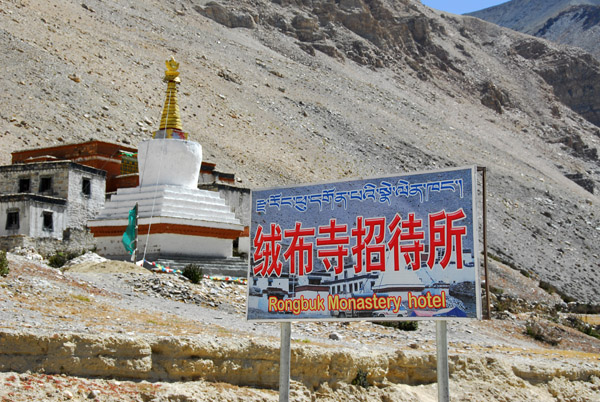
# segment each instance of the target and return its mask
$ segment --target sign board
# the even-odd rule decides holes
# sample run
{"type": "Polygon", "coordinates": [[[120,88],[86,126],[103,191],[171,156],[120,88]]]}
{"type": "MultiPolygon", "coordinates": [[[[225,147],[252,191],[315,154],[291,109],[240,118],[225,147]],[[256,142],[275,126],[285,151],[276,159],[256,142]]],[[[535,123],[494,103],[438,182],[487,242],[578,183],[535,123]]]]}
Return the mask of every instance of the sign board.
{"type": "Polygon", "coordinates": [[[260,321],[397,320],[481,318],[480,283],[478,271],[476,195],[476,166],[380,178],[269,189],[253,191],[250,233],[251,244],[248,283],[247,319],[260,321]]]}

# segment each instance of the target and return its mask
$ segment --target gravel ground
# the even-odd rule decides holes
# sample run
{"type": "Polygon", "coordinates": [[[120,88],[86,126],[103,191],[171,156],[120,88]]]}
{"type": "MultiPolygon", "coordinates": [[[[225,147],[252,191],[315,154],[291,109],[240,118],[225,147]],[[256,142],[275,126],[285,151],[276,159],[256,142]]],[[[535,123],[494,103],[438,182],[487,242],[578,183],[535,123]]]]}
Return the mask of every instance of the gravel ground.
{"type": "MultiPolygon", "coordinates": [[[[116,334],[154,336],[217,336],[225,342],[234,338],[279,340],[279,324],[249,322],[245,320],[245,285],[206,279],[196,286],[171,275],[152,273],[132,264],[117,262],[83,262],[62,272],[47,266],[34,254],[18,255],[9,253],[11,273],[0,282],[0,326],[5,329],[29,329],[41,334],[64,332],[95,334],[116,334]],[[156,282],[174,290],[168,295],[151,288],[156,282]],[[188,302],[172,300],[181,295],[182,289],[186,289],[188,302]]],[[[206,382],[164,383],[133,382],[48,375],[41,373],[9,373],[0,374],[0,384],[5,384],[0,396],[2,402],[36,400],[32,395],[50,401],[73,399],[82,400],[98,393],[97,400],[149,401],[242,400],[278,400],[276,391],[254,389],[206,382]]],[[[530,316],[526,313],[513,315],[504,320],[448,322],[449,354],[454,355],[484,355],[526,365],[532,362],[547,367],[600,369],[600,341],[566,329],[563,342],[555,348],[539,343],[524,335],[524,321],[530,316]]],[[[418,330],[411,332],[400,331],[368,322],[357,321],[348,323],[328,322],[312,322],[292,323],[292,342],[361,351],[406,351],[430,353],[435,352],[435,322],[420,321],[418,330]]],[[[348,386],[333,390],[308,391],[302,384],[294,384],[292,388],[298,400],[408,400],[435,400],[435,385],[415,387],[393,383],[378,391],[348,386]],[[385,399],[383,395],[395,395],[396,391],[406,399],[385,399]]],[[[453,393],[461,396],[456,400],[479,400],[467,398],[468,391],[476,393],[477,385],[464,385],[461,392],[456,378],[453,393]]],[[[600,393],[597,380],[591,379],[583,395],[600,393]]],[[[487,400],[498,400],[498,393],[487,400]]]]}

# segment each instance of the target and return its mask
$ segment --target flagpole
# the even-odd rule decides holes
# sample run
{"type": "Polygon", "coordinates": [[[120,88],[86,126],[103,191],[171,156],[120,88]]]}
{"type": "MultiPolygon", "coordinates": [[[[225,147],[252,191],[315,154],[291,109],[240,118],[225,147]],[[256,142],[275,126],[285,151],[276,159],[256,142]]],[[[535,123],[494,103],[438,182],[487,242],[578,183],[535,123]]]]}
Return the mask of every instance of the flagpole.
{"type": "Polygon", "coordinates": [[[132,256],[133,263],[137,263],[137,257],[138,237],[138,218],[139,220],[138,211],[138,204],[136,201],[135,208],[135,232],[132,256]]]}

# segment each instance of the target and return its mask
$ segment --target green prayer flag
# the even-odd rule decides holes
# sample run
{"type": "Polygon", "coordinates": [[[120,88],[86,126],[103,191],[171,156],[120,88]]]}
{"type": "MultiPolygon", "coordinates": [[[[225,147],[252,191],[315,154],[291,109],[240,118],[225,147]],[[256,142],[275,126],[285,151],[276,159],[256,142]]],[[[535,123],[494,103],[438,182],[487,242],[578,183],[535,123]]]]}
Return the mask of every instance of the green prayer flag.
{"type": "Polygon", "coordinates": [[[138,204],[136,203],[135,207],[129,211],[128,221],[128,225],[126,230],[123,235],[122,242],[125,248],[130,255],[134,252],[135,248],[136,235],[137,215],[138,204]]]}

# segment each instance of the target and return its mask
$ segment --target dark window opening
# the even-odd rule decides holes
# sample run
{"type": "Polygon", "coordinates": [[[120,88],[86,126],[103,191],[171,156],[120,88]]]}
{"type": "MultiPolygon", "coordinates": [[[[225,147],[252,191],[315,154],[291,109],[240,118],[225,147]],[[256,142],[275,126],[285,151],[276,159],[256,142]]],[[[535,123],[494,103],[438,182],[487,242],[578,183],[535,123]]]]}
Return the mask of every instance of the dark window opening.
{"type": "Polygon", "coordinates": [[[50,192],[52,189],[52,178],[50,177],[42,177],[40,181],[40,187],[39,189],[40,193],[46,192],[50,192]]]}
{"type": "Polygon", "coordinates": [[[19,229],[19,212],[17,211],[8,211],[7,214],[7,219],[5,229],[10,230],[19,229]]]}
{"type": "Polygon", "coordinates": [[[83,195],[88,196],[88,197],[91,196],[91,182],[89,178],[83,178],[82,183],[82,191],[83,195]]]}
{"type": "Polygon", "coordinates": [[[28,178],[23,178],[19,180],[19,193],[26,193],[30,192],[30,179],[28,178]]]}
{"type": "Polygon", "coordinates": [[[51,212],[43,212],[43,230],[49,231],[53,231],[53,213],[51,212]]]}

